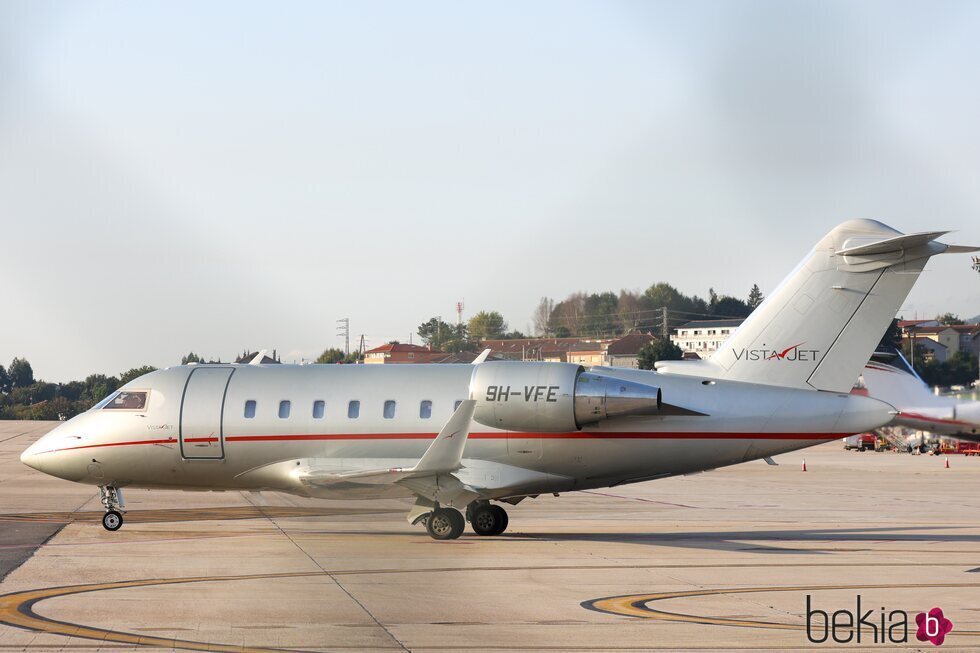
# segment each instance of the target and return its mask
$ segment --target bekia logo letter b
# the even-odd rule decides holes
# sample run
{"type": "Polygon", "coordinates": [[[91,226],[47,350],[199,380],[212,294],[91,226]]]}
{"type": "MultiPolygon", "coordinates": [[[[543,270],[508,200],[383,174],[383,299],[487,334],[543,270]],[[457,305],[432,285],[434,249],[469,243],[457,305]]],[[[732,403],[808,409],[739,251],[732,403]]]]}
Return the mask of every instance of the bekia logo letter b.
{"type": "Polygon", "coordinates": [[[918,627],[916,634],[916,639],[923,642],[928,641],[934,645],[939,646],[943,644],[945,637],[953,628],[952,622],[945,617],[941,608],[935,607],[927,613],[920,613],[916,615],[915,620],[918,627]]]}

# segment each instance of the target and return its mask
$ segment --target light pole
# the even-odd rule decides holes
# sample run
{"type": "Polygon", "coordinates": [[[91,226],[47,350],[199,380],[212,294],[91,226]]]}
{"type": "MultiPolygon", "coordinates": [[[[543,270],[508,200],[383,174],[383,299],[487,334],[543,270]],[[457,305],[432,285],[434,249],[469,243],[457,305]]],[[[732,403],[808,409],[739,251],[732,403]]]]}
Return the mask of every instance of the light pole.
{"type": "MultiPolygon", "coordinates": [[[[980,274],[980,256],[972,256],[972,268],[980,274]]],[[[980,388],[980,365],[978,365],[978,379],[976,383],[975,382],[975,387],[980,388]]]]}

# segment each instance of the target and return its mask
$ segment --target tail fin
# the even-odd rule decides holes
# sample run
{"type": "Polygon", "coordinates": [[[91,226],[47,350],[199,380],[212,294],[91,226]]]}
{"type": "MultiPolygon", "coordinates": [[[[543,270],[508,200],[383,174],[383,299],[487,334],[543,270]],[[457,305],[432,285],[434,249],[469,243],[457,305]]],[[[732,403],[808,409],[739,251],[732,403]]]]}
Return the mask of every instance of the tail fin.
{"type": "Polygon", "coordinates": [[[948,251],[970,251],[975,249],[945,245],[934,240],[948,232],[930,232],[905,235],[879,222],[871,220],[852,220],[839,225],[823,238],[797,267],[709,359],[719,378],[774,385],[841,392],[849,391],[930,257],[948,251]]]}

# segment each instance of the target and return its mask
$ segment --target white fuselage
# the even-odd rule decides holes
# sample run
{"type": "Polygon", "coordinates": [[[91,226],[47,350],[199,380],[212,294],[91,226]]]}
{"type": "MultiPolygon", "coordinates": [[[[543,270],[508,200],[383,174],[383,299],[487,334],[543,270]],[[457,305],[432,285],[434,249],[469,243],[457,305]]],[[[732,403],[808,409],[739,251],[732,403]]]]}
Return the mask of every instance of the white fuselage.
{"type": "MultiPolygon", "coordinates": [[[[310,496],[367,498],[412,495],[404,486],[349,482],[316,487],[301,482],[301,476],[312,471],[346,472],[409,465],[417,461],[452,414],[458,401],[470,398],[474,365],[191,365],[157,371],[128,383],[124,390],[148,392],[146,406],[131,410],[95,408],[62,424],[25,451],[22,461],[46,473],[77,482],[116,487],[275,490],[310,496]],[[280,416],[281,402],[288,402],[288,416],[280,416]],[[323,402],[322,417],[315,402],[323,402]],[[431,402],[430,414],[422,402],[431,402]]],[[[798,449],[881,426],[891,420],[891,406],[866,397],[625,369],[595,368],[606,376],[661,387],[665,409],[658,415],[612,419],[568,432],[523,432],[494,429],[474,423],[456,476],[484,497],[496,499],[608,486],[711,469],[798,449]]]]}

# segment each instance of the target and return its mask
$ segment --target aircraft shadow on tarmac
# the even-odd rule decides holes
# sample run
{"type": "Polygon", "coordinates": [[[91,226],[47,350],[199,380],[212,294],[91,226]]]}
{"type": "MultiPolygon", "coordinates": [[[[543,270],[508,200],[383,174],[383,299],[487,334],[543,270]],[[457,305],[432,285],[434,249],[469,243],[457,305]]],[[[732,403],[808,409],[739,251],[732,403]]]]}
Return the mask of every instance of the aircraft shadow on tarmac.
{"type": "MultiPolygon", "coordinates": [[[[524,541],[613,543],[767,554],[826,554],[843,551],[870,550],[884,543],[928,543],[932,546],[923,553],[940,553],[934,547],[938,544],[980,544],[980,533],[958,533],[950,531],[975,528],[971,526],[946,526],[930,525],[839,528],[812,528],[769,530],[700,531],[662,533],[654,532],[632,532],[610,533],[582,532],[544,533],[513,531],[491,538],[478,538],[471,536],[464,538],[494,541],[520,540],[524,541]],[[835,548],[847,544],[864,544],[864,547],[835,548]]],[[[362,516],[388,514],[399,511],[390,509],[326,507],[256,506],[221,507],[145,510],[128,511],[126,518],[128,523],[165,523],[198,521],[362,516]]],[[[99,511],[0,514],[0,523],[21,522],[64,524],[76,522],[98,523],[103,513],[99,511]]],[[[316,531],[341,537],[354,535],[391,536],[405,536],[405,531],[369,531],[357,529],[340,531],[316,531]]]]}
{"type": "MultiPolygon", "coordinates": [[[[159,523],[195,521],[303,517],[331,517],[336,516],[385,514],[394,512],[390,509],[271,506],[235,506],[225,507],[143,510],[131,510],[126,513],[127,523],[159,523]]],[[[104,513],[100,511],[78,511],[76,512],[49,512],[0,514],[0,522],[44,522],[49,523],[100,522],[104,513]]]]}
{"type": "MultiPolygon", "coordinates": [[[[886,543],[972,544],[980,542],[980,533],[965,534],[947,532],[954,530],[975,528],[970,526],[934,526],[930,525],[851,528],[818,528],[777,530],[711,531],[656,533],[563,533],[557,534],[507,533],[504,538],[542,540],[554,542],[595,542],[628,543],[668,547],[771,554],[826,554],[841,551],[862,550],[851,547],[838,550],[834,545],[847,544],[865,544],[868,551],[886,543]],[[801,543],[812,543],[816,546],[797,546],[801,543]]],[[[939,552],[931,549],[922,552],[939,552]]]]}

